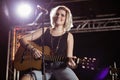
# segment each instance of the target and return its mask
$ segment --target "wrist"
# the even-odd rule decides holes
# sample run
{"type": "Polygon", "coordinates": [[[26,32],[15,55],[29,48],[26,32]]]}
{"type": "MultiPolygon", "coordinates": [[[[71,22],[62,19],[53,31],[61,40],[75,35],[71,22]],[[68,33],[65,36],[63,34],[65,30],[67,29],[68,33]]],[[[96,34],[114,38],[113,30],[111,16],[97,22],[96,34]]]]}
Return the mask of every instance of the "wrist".
{"type": "Polygon", "coordinates": [[[35,49],[32,45],[28,44],[26,44],[25,48],[29,49],[28,50],[33,52],[34,50],[35,52],[35,49]]]}
{"type": "Polygon", "coordinates": [[[30,49],[32,50],[30,51],[35,52],[35,48],[34,47],[30,49]]]}
{"type": "Polygon", "coordinates": [[[27,44],[26,43],[25,48],[28,48],[29,44],[27,44]]]}

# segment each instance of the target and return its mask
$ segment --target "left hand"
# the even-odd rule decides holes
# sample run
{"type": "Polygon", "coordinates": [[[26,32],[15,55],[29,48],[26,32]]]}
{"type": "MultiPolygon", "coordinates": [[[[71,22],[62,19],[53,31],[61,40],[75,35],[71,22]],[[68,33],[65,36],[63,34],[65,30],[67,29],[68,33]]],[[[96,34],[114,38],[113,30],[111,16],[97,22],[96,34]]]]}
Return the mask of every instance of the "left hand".
{"type": "Polygon", "coordinates": [[[73,69],[74,69],[78,66],[77,65],[74,60],[78,58],[75,56],[71,57],[69,57],[68,60],[68,66],[73,69]]]}

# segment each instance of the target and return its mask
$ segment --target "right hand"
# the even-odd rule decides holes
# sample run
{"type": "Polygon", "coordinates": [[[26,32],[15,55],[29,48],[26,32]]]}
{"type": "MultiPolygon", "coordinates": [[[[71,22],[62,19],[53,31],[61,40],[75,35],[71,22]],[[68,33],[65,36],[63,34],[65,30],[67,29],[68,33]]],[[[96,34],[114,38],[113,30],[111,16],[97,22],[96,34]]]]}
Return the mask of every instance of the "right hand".
{"type": "Polygon", "coordinates": [[[35,48],[33,50],[32,48],[33,56],[35,59],[38,59],[42,56],[42,52],[39,50],[35,48]]]}

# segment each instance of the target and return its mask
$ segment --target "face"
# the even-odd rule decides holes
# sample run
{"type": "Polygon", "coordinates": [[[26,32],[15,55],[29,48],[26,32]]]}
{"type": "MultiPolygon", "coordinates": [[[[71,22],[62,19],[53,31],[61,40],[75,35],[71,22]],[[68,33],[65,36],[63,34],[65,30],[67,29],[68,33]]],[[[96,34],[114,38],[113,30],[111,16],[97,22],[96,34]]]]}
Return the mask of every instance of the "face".
{"type": "Polygon", "coordinates": [[[59,11],[58,9],[54,18],[54,21],[57,26],[64,26],[64,25],[66,18],[66,11],[62,9],[59,9],[59,11]]]}

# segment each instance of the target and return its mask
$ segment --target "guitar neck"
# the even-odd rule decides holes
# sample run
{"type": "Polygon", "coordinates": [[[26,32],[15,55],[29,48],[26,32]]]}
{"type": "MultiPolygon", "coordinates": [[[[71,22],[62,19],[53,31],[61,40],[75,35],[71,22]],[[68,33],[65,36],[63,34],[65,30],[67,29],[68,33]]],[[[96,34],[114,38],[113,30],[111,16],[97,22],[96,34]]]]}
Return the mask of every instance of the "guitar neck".
{"type": "Polygon", "coordinates": [[[57,56],[51,55],[53,56],[47,55],[45,55],[44,58],[46,61],[51,61],[55,62],[60,61],[64,62],[68,60],[68,58],[63,56],[57,56]]]}

